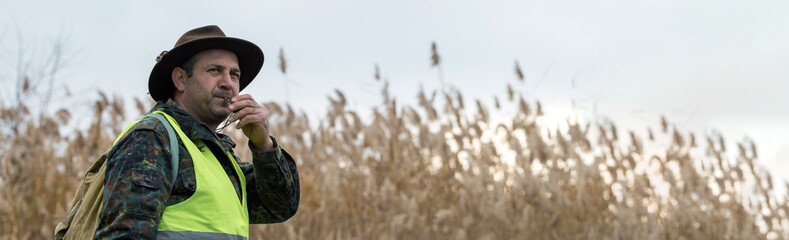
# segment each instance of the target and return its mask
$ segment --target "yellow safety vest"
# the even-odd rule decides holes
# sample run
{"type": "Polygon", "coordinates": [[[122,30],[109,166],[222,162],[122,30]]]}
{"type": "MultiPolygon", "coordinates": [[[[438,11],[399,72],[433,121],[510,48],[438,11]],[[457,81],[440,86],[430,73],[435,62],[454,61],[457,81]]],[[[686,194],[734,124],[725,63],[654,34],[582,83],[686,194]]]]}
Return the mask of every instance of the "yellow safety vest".
{"type": "Polygon", "coordinates": [[[185,201],[166,207],[158,227],[157,239],[248,239],[249,227],[249,220],[247,207],[246,184],[244,176],[230,152],[226,152],[239,178],[242,192],[242,197],[240,201],[228,176],[213,153],[203,143],[199,149],[183,132],[178,124],[172,117],[162,112],[156,112],[163,114],[175,130],[187,149],[193,161],[196,178],[196,189],[193,195],[185,201]]]}

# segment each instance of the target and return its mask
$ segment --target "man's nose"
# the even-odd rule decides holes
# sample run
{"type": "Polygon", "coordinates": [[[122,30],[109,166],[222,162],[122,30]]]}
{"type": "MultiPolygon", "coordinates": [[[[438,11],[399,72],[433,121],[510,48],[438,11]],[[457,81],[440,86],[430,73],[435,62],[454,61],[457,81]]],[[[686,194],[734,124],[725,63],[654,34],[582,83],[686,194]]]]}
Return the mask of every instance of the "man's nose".
{"type": "Polygon", "coordinates": [[[228,71],[223,73],[221,78],[220,79],[219,83],[218,83],[220,88],[229,90],[232,89],[232,85],[233,83],[231,75],[232,74],[228,71]]]}

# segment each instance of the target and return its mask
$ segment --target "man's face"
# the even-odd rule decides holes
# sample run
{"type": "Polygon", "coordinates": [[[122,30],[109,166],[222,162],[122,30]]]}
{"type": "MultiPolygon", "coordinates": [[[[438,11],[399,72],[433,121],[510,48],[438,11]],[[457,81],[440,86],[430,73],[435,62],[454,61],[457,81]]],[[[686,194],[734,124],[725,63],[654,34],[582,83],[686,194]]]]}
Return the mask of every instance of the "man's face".
{"type": "Polygon", "coordinates": [[[183,95],[184,108],[191,114],[199,120],[209,125],[221,123],[231,112],[225,99],[238,95],[239,87],[240,70],[236,55],[230,51],[219,49],[211,49],[199,53],[195,55],[196,61],[193,67],[193,75],[186,80],[186,85],[183,95]]]}

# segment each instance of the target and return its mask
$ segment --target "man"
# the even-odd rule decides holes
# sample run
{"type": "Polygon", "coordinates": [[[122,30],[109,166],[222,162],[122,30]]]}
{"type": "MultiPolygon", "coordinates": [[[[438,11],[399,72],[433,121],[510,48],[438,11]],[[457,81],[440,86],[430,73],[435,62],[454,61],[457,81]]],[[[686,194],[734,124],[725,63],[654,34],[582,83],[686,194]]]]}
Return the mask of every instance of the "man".
{"type": "Polygon", "coordinates": [[[126,135],[116,143],[108,155],[102,213],[94,238],[155,239],[248,239],[248,224],[274,223],[288,220],[297,210],[300,196],[298,174],[294,160],[270,135],[267,119],[267,110],[248,94],[238,95],[261,70],[264,58],[260,47],[245,40],[227,37],[218,26],[206,26],[186,32],[176,43],[174,49],[161,53],[149,77],[148,89],[152,97],[157,103],[150,112],[164,112],[172,125],[179,133],[179,160],[177,178],[173,178],[169,136],[164,123],[154,118],[144,118],[127,131],[126,135]],[[233,152],[235,144],[231,137],[214,131],[227,118],[227,122],[239,121],[234,127],[242,129],[249,140],[253,164],[240,161],[233,152]]]}

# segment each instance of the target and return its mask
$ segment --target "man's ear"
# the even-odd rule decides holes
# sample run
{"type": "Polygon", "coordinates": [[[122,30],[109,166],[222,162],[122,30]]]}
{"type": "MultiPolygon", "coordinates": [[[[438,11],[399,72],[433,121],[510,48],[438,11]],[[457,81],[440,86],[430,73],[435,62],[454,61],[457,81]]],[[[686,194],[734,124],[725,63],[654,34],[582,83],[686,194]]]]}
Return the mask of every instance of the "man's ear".
{"type": "Polygon", "coordinates": [[[185,90],[187,75],[185,70],[179,67],[177,67],[173,69],[171,74],[171,78],[175,87],[176,91],[181,92],[185,90]]]}

